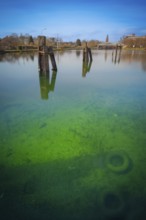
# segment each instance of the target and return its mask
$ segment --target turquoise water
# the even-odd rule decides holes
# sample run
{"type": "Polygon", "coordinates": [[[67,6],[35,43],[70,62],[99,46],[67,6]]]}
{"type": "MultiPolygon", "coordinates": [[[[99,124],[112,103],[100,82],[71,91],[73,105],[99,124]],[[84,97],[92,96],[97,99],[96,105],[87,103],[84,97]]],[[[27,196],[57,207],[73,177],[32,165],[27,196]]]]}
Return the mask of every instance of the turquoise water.
{"type": "Polygon", "coordinates": [[[82,51],[72,51],[60,52],[55,54],[58,69],[57,73],[52,71],[51,62],[49,75],[39,71],[38,54],[7,54],[0,57],[0,219],[39,220],[93,220],[97,219],[102,220],[137,220],[145,219],[146,193],[146,100],[146,52],[132,51],[123,51],[116,58],[112,51],[105,51],[93,50],[93,62],[87,65],[82,63],[82,51]]]}

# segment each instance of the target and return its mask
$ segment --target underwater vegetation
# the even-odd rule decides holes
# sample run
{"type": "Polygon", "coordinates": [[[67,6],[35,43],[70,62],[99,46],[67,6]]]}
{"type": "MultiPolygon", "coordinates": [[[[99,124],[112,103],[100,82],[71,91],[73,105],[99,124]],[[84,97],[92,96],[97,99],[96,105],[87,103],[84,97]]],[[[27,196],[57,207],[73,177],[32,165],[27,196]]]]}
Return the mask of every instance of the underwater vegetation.
{"type": "MultiPolygon", "coordinates": [[[[46,108],[45,113],[41,114],[43,107],[37,105],[37,113],[33,112],[32,105],[29,104],[29,112],[25,105],[19,106],[19,111],[16,113],[14,108],[11,108],[13,117],[9,116],[6,126],[9,128],[1,140],[2,145],[1,150],[1,162],[0,171],[1,175],[0,190],[0,206],[1,210],[0,217],[3,219],[13,219],[17,218],[22,219],[63,220],[71,219],[74,220],[93,220],[98,219],[105,220],[109,219],[113,220],[136,219],[136,216],[145,216],[145,211],[144,207],[146,191],[145,190],[145,182],[144,155],[142,151],[144,141],[138,139],[134,137],[133,133],[135,129],[132,119],[124,116],[118,108],[113,110],[117,112],[116,116],[112,111],[99,107],[94,101],[91,105],[79,106],[77,103],[66,110],[64,105],[62,111],[50,109],[48,113],[46,108]],[[139,144],[139,148],[135,147],[139,144]],[[19,123],[16,122],[19,118],[19,123]]],[[[140,133],[137,131],[137,136],[143,137],[140,128],[140,133]]]]}
{"type": "MultiPolygon", "coordinates": [[[[0,215],[5,219],[18,217],[22,220],[26,218],[31,219],[38,219],[40,218],[44,220],[48,218],[54,220],[73,219],[84,219],[88,220],[101,219],[105,220],[108,219],[127,219],[127,216],[132,216],[132,211],[135,211],[141,207],[141,212],[136,211],[136,216],[139,215],[144,216],[145,212],[144,207],[140,198],[138,202],[138,196],[129,185],[130,179],[129,174],[133,171],[132,161],[128,154],[123,151],[111,151],[105,153],[102,157],[104,164],[103,166],[98,166],[101,159],[100,155],[86,155],[73,158],[75,159],[61,160],[57,160],[42,164],[31,165],[27,164],[23,166],[10,168],[5,167],[1,167],[1,177],[2,181],[0,185],[1,192],[0,203],[1,211],[0,215]]],[[[130,183],[133,184],[135,189],[137,188],[137,184],[130,183]]]]}
{"type": "MultiPolygon", "coordinates": [[[[31,62],[23,66],[23,75],[20,70],[20,66],[17,63],[13,66],[18,68],[19,78],[15,72],[15,81],[12,77],[12,72],[4,72],[3,82],[0,93],[1,101],[0,112],[0,219],[5,220],[49,220],[141,220],[146,219],[146,174],[145,170],[146,166],[146,150],[145,146],[146,140],[146,115],[145,76],[136,63],[133,68],[131,63],[114,65],[107,59],[106,64],[102,61],[105,52],[95,52],[93,55],[97,62],[93,62],[90,71],[82,80],[82,60],[74,59],[74,52],[70,52],[69,60],[72,60],[75,65],[71,67],[67,65],[64,55],[61,56],[54,91],[49,92],[48,99],[41,99],[37,59],[35,57],[32,68],[31,62]],[[4,80],[6,75],[8,80],[4,80]]],[[[66,58],[68,61],[68,53],[66,58]]]]}

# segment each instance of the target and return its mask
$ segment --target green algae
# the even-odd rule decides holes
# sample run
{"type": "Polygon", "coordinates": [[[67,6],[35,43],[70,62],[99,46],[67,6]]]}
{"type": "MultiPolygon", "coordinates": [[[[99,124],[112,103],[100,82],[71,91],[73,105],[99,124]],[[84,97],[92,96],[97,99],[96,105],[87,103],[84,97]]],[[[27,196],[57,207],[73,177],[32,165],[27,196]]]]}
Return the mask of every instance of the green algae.
{"type": "MultiPolygon", "coordinates": [[[[47,102],[42,100],[30,98],[13,102],[10,104],[4,104],[0,117],[0,129],[1,133],[0,146],[0,171],[1,175],[0,190],[0,206],[2,210],[0,215],[6,219],[14,218],[25,219],[49,219],[53,220],[78,219],[90,220],[99,219],[103,220],[108,219],[125,219],[132,215],[132,210],[136,210],[144,215],[144,205],[146,201],[145,150],[146,136],[145,138],[146,118],[146,114],[144,110],[146,98],[142,96],[143,90],[139,89],[123,87],[107,89],[103,88],[96,88],[96,85],[89,86],[88,84],[84,85],[80,82],[82,86],[78,88],[72,84],[73,89],[58,88],[55,93],[51,94],[47,102]],[[109,160],[107,156],[115,153],[122,156],[126,155],[128,166],[124,172],[113,172],[108,165],[109,160]]],[[[117,159],[112,164],[113,167],[121,163],[117,159]]]]}

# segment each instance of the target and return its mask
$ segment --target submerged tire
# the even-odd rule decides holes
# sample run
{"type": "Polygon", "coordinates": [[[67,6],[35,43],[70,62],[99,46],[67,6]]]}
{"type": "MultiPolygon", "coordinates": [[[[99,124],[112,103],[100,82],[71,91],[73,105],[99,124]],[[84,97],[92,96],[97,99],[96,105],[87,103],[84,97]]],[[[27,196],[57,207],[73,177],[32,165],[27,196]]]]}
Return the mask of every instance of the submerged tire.
{"type": "Polygon", "coordinates": [[[115,173],[125,173],[129,171],[130,165],[130,161],[129,157],[125,152],[121,151],[117,152],[111,152],[107,155],[106,160],[106,165],[109,170],[115,173]]]}
{"type": "Polygon", "coordinates": [[[123,200],[120,196],[120,195],[115,192],[108,192],[104,193],[102,200],[102,206],[103,214],[106,216],[114,217],[116,216],[120,216],[123,211],[125,207],[124,201],[123,200]]]}

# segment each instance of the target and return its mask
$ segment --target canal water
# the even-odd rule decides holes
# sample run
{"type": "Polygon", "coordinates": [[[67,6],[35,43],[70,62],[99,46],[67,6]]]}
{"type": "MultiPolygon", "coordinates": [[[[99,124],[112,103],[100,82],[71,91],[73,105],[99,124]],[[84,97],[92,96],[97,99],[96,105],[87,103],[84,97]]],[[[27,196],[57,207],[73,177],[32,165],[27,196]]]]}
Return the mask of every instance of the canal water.
{"type": "Polygon", "coordinates": [[[111,50],[92,50],[93,63],[82,64],[82,51],[68,51],[55,53],[58,71],[52,71],[51,63],[49,63],[49,73],[41,72],[37,54],[10,54],[0,55],[0,220],[6,220],[10,219],[29,220],[125,220],[142,220],[146,218],[146,97],[146,51],[122,51],[117,54],[111,50]]]}

